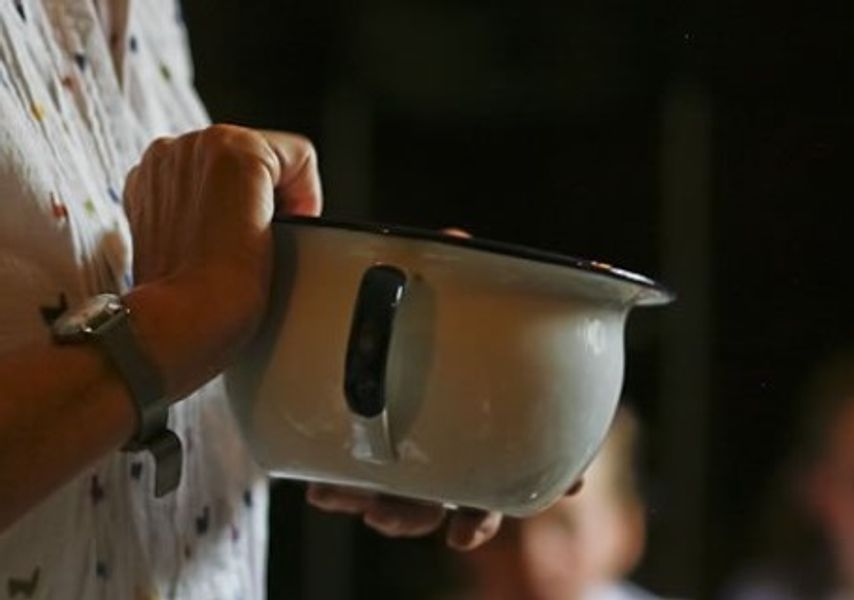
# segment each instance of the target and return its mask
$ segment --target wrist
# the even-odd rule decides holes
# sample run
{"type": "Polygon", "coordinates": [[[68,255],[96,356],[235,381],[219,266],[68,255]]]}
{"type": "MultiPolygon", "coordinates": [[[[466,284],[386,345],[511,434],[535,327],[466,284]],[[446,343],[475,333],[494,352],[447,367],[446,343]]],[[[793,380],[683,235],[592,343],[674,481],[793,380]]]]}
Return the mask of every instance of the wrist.
{"type": "Polygon", "coordinates": [[[124,297],[124,301],[131,311],[132,324],[141,346],[162,376],[167,398],[174,402],[187,395],[220,373],[253,336],[262,315],[263,303],[257,290],[237,284],[238,280],[226,273],[200,270],[187,274],[142,285],[133,289],[124,297]]]}
{"type": "Polygon", "coordinates": [[[92,348],[97,347],[113,368],[107,376],[100,380],[105,384],[116,379],[117,373],[124,384],[118,391],[135,410],[135,432],[122,449],[134,452],[147,451],[153,455],[155,462],[155,494],[158,498],[175,489],[180,484],[182,455],[180,439],[168,427],[168,402],[159,370],[138,342],[138,336],[132,323],[133,311],[114,294],[100,294],[90,298],[59,318],[52,326],[54,340],[61,345],[86,345],[92,348]]]}

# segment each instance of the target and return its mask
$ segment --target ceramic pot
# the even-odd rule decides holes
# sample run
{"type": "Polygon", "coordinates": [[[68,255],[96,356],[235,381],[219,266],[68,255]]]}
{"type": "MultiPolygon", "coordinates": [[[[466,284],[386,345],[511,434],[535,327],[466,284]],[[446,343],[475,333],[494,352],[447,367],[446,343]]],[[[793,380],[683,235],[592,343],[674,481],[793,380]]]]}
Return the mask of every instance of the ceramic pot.
{"type": "Polygon", "coordinates": [[[602,442],[616,409],[623,379],[625,319],[632,307],[668,303],[672,294],[649,279],[599,263],[509,245],[404,228],[338,223],[312,218],[290,218],[274,223],[276,262],[270,309],[257,342],[228,374],[233,409],[256,460],[273,476],[334,483],[456,506],[478,507],[521,517],[539,511],[557,500],[581,474],[602,442]]]}

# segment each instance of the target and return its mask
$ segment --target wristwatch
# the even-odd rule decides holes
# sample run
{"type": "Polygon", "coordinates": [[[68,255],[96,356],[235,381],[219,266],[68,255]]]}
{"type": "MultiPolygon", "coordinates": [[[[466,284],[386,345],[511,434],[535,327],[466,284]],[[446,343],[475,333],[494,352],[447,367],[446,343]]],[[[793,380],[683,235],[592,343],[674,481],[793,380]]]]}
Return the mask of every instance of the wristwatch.
{"type": "Polygon", "coordinates": [[[60,344],[93,343],[103,351],[125,381],[138,418],[137,430],[134,436],[122,449],[128,452],[151,452],[155,465],[155,497],[161,497],[174,490],[180,484],[182,465],[182,448],[180,439],[167,427],[169,404],[165,396],[163,383],[158,371],[139,346],[130,321],[131,312],[119,296],[112,294],[101,294],[90,298],[78,306],[63,313],[52,325],[52,334],[55,341],[60,344]]]}

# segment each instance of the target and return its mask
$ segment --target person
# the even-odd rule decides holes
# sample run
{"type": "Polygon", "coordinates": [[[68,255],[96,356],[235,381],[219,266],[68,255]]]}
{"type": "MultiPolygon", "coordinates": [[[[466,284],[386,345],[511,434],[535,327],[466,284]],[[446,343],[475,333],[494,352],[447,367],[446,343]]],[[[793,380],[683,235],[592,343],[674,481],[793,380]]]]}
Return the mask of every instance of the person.
{"type": "MultiPolygon", "coordinates": [[[[192,86],[192,69],[179,10],[173,0],[5,0],[0,3],[0,598],[118,598],[255,599],[264,597],[267,483],[242,444],[227,406],[221,372],[253,336],[264,311],[271,272],[271,220],[274,214],[318,215],[322,207],[316,152],[302,136],[211,124],[192,86]]],[[[316,484],[308,489],[308,501],[323,509],[360,515],[367,524],[389,536],[425,535],[445,524],[450,546],[470,549],[493,536],[502,515],[468,510],[447,516],[441,507],[316,484]]]]}
{"type": "Polygon", "coordinates": [[[766,547],[756,562],[736,575],[724,588],[721,597],[731,600],[828,600],[854,597],[854,351],[844,351],[825,361],[810,378],[802,395],[801,441],[793,447],[793,455],[772,488],[762,524],[761,536],[766,547]]]}
{"type": "Polygon", "coordinates": [[[639,490],[635,467],[639,431],[637,419],[624,407],[618,413],[603,448],[586,473],[584,487],[577,496],[560,500],[549,509],[528,519],[509,521],[489,544],[459,557],[468,589],[462,597],[483,600],[651,600],[654,596],[623,579],[641,560],[645,543],[645,509],[639,490]]]}

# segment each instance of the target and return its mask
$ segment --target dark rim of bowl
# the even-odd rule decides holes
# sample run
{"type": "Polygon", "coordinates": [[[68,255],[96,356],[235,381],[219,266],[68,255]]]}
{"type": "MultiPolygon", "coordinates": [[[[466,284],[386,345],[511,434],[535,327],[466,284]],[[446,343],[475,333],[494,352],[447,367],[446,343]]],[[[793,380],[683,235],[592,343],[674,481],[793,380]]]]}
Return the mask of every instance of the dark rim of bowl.
{"type": "Polygon", "coordinates": [[[280,223],[339,229],[427,241],[535,261],[573,268],[637,285],[646,290],[640,303],[645,304],[667,303],[675,299],[675,294],[666,287],[645,276],[604,263],[514,244],[472,237],[468,238],[452,236],[442,232],[412,227],[353,221],[343,221],[315,217],[290,216],[276,217],[274,221],[280,223]]]}

